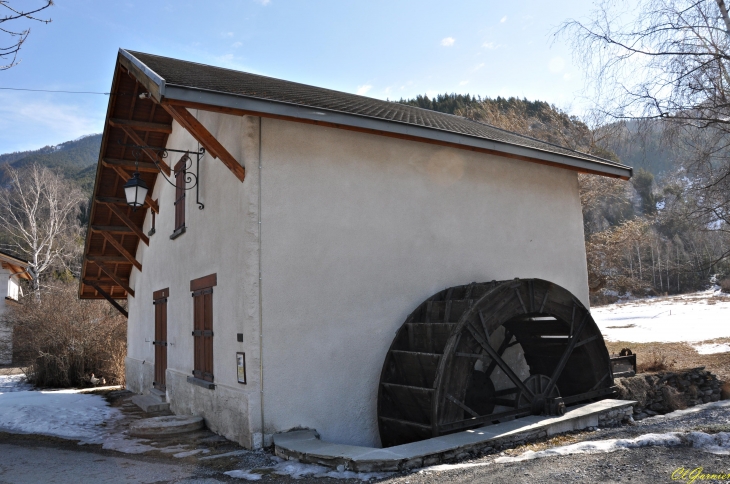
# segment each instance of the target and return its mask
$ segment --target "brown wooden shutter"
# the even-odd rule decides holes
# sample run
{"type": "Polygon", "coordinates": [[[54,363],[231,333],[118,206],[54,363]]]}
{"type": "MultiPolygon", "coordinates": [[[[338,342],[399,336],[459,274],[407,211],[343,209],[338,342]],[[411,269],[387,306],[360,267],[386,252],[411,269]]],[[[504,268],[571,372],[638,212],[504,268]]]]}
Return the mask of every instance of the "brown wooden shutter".
{"type": "Polygon", "coordinates": [[[185,226],[185,198],[186,194],[185,187],[185,169],[186,165],[183,158],[174,167],[176,185],[175,198],[175,225],[174,230],[177,231],[185,226]]]}
{"type": "Polygon", "coordinates": [[[213,288],[217,283],[216,273],[208,276],[191,281],[190,287],[194,301],[194,323],[193,327],[194,347],[194,364],[193,377],[210,382],[214,382],[213,365],[213,288]]]}
{"type": "Polygon", "coordinates": [[[153,343],[155,354],[155,361],[154,365],[155,371],[155,378],[152,385],[159,390],[166,391],[167,348],[167,299],[169,295],[169,288],[153,292],[153,302],[155,310],[155,335],[153,343]]]}

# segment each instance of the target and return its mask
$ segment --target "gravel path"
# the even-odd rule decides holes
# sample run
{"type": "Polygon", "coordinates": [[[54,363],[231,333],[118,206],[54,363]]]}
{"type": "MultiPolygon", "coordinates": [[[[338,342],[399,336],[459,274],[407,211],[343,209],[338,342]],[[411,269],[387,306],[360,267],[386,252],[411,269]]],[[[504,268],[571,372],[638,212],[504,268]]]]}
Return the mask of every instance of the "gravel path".
{"type": "MultiPolygon", "coordinates": [[[[609,453],[559,455],[518,462],[499,462],[506,459],[518,457],[529,451],[541,451],[582,442],[605,441],[609,439],[633,439],[650,434],[701,432],[712,435],[730,434],[730,401],[720,401],[663,416],[648,418],[635,424],[613,429],[601,429],[558,436],[549,441],[528,445],[496,455],[489,455],[456,465],[438,466],[370,480],[390,484],[500,482],[520,483],[597,482],[677,482],[683,479],[672,479],[672,473],[681,468],[691,471],[701,467],[705,473],[730,473],[730,445],[725,448],[726,456],[709,453],[683,442],[673,447],[653,446],[619,450],[609,453]]],[[[258,469],[259,482],[303,484],[322,482],[326,484],[357,483],[362,480],[306,476],[299,479],[259,471],[263,469],[280,469],[288,463],[277,462],[269,453],[247,451],[206,431],[184,436],[185,442],[166,439],[144,442],[155,449],[135,456],[102,449],[101,445],[78,445],[72,441],[43,436],[0,433],[0,483],[57,482],[61,483],[98,482],[135,482],[182,483],[249,482],[223,474],[228,471],[258,469]],[[171,451],[176,445],[182,450],[206,448],[208,452],[176,457],[171,451]]],[[[131,419],[139,418],[133,407],[125,407],[126,397],[115,401],[131,419]]]]}

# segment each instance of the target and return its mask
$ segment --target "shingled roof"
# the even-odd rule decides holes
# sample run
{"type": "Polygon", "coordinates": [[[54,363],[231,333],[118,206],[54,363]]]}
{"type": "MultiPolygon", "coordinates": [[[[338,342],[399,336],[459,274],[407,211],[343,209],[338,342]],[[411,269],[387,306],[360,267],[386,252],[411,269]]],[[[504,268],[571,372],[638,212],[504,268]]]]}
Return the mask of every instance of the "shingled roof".
{"type": "Polygon", "coordinates": [[[196,139],[211,157],[220,159],[241,182],[245,177],[245,169],[187,109],[197,109],[237,115],[251,115],[307,123],[447,146],[560,167],[576,171],[626,179],[632,175],[630,167],[456,116],[404,105],[257,75],[120,49],[114,76],[96,176],[79,291],[80,298],[106,298],[125,315],[127,311],[115,301],[135,294],[129,282],[134,268],[142,272],[142,263],[134,258],[140,243],[149,244],[149,236],[142,229],[148,207],[154,214],[159,212],[158,201],[150,198],[161,168],[169,177],[170,167],[155,150],[146,149],[137,164],[130,145],[165,147],[175,120],[196,139]],[[133,211],[126,203],[123,187],[133,171],[137,171],[150,188],[144,210],[133,211]]]}
{"type": "Polygon", "coordinates": [[[347,126],[458,145],[467,148],[482,148],[502,154],[571,167],[580,171],[627,179],[631,176],[631,168],[625,165],[498,128],[462,117],[406,105],[254,74],[137,52],[120,50],[120,54],[124,56],[153,82],[149,92],[160,100],[164,98],[240,109],[254,113],[263,113],[347,126]]]}

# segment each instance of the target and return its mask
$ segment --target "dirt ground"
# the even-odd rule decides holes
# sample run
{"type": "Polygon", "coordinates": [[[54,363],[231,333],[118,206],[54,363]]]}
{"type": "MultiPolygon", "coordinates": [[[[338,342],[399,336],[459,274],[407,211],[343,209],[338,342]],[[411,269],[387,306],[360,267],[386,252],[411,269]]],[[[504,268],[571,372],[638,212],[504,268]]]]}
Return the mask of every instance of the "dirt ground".
{"type": "MultiPolygon", "coordinates": [[[[617,342],[605,342],[610,354],[617,354],[624,348],[630,348],[637,356],[637,366],[640,370],[653,371],[685,369],[703,366],[717,376],[721,381],[730,382],[730,353],[721,353],[701,355],[691,346],[686,343],[633,343],[621,341],[617,342]]],[[[720,338],[715,340],[705,341],[701,343],[730,343],[730,338],[720,338]]]]}

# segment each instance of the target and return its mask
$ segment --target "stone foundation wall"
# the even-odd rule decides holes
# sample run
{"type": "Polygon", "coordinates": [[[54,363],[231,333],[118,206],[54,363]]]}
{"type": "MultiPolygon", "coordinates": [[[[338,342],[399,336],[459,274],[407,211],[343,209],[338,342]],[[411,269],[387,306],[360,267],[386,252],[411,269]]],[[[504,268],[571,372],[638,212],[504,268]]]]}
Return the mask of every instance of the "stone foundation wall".
{"type": "Polygon", "coordinates": [[[632,405],[624,408],[609,411],[609,412],[598,414],[598,427],[604,428],[611,427],[617,427],[629,422],[632,418],[634,414],[634,409],[632,405]]]}
{"type": "Polygon", "coordinates": [[[619,398],[630,400],[634,400],[638,402],[634,408],[633,420],[640,420],[647,417],[666,413],[704,403],[712,402],[720,400],[723,382],[703,367],[667,372],[645,373],[626,378],[619,378],[614,380],[619,390],[619,398]]]}

